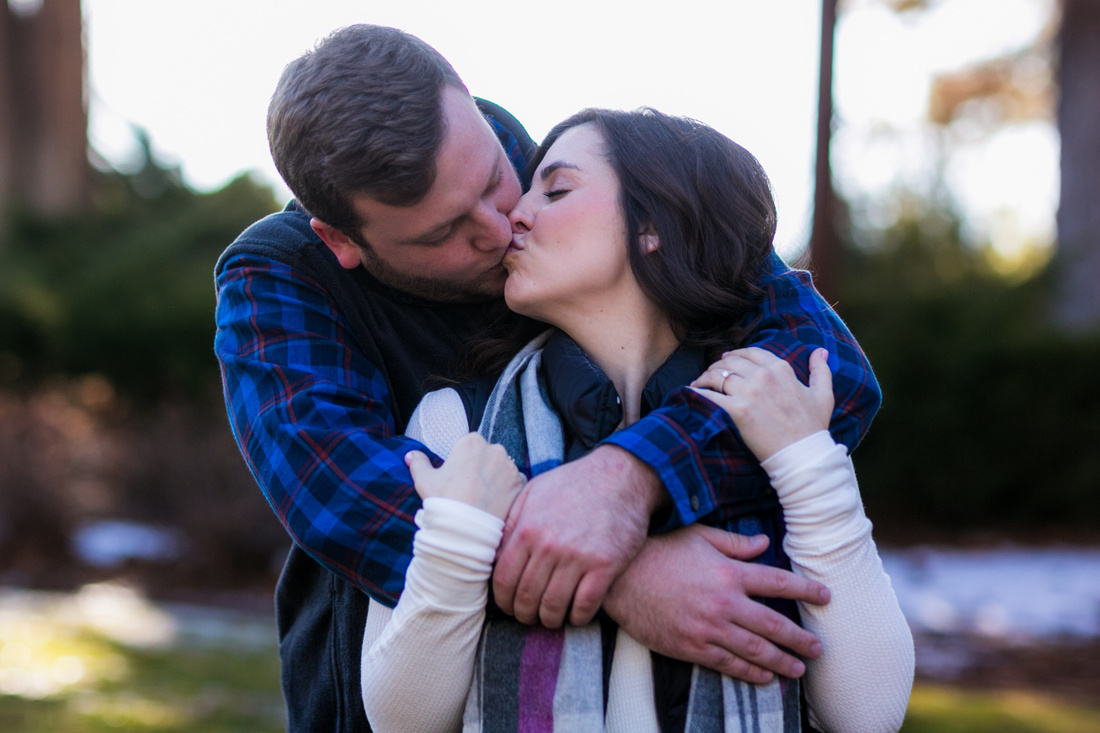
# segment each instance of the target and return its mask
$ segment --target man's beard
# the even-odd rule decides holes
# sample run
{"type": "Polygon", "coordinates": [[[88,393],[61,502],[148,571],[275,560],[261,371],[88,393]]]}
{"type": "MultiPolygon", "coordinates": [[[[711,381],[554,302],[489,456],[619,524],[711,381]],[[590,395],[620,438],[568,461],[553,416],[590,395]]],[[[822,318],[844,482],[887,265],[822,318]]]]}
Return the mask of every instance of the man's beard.
{"type": "Polygon", "coordinates": [[[502,297],[506,272],[499,266],[499,274],[493,271],[474,281],[462,282],[426,277],[418,277],[400,272],[377,256],[371,247],[363,241],[356,240],[361,252],[363,267],[378,281],[398,291],[436,302],[476,302],[494,298],[502,297]]]}

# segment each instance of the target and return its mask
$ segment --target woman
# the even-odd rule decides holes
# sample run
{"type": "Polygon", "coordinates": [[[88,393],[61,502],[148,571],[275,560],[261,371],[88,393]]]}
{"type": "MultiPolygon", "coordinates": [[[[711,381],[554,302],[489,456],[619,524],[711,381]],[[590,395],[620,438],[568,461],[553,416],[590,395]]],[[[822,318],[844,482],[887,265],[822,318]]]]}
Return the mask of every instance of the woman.
{"type": "MultiPolygon", "coordinates": [[[[426,395],[407,431],[447,460],[437,472],[420,453],[408,456],[418,491],[425,500],[404,594],[393,615],[373,602],[364,638],[362,681],[368,718],[378,730],[525,729],[640,731],[649,730],[799,730],[799,686],[789,679],[755,687],[651,654],[605,622],[556,632],[495,617],[486,622],[487,582],[507,511],[524,480],[511,461],[533,475],[583,454],[614,429],[632,423],[702,371],[718,350],[741,343],[754,324],[747,322],[772,251],[776,215],[766,176],[753,156],[707,126],[657,113],[586,110],[555,127],[536,154],[533,184],[511,215],[514,237],[504,262],[509,274],[504,293],[510,309],[556,327],[527,344],[507,365],[475,427],[496,447],[472,435],[466,402],[454,388],[426,395]]],[[[819,663],[809,663],[806,680],[810,720],[826,729],[877,730],[899,727],[912,678],[912,641],[872,542],[845,451],[826,433],[833,401],[824,355],[814,354],[812,387],[802,387],[787,364],[757,349],[728,354],[695,383],[733,416],[747,445],[765,465],[779,499],[758,466],[737,479],[738,494],[717,514],[722,528],[771,537],[777,565],[785,512],[788,532],[783,544],[796,568],[831,586],[834,600],[820,612],[803,609],[805,623],[826,645],[819,663]]]]}

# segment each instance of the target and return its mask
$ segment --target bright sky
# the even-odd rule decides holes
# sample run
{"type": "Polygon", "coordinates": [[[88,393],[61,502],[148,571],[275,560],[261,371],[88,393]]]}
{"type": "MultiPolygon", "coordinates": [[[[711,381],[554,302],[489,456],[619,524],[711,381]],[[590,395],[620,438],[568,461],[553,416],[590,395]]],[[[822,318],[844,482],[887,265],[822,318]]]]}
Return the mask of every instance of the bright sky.
{"type": "MultiPolygon", "coordinates": [[[[147,129],[161,158],[182,167],[186,182],[202,190],[216,188],[246,169],[273,186],[280,200],[290,197],[270,162],[264,131],[265,107],[283,66],[334,28],[360,21],[397,26],[421,37],[448,57],[473,93],[497,102],[514,112],[537,141],[558,121],[586,105],[631,108],[642,105],[699,118],[741,143],[760,159],[775,186],[780,212],[777,246],[787,255],[801,247],[807,237],[812,191],[820,2],[816,0],[682,0],[672,3],[649,0],[563,0],[553,3],[334,0],[83,0],[89,53],[90,133],[93,146],[112,163],[123,168],[135,155],[131,123],[147,129]]],[[[846,195],[880,197],[900,183],[925,186],[934,150],[922,126],[932,74],[1026,45],[1041,27],[1053,0],[950,0],[928,15],[896,17],[871,0],[845,2],[837,33],[835,90],[840,124],[834,148],[835,172],[846,195]]],[[[1057,198],[1057,138],[1049,124],[1034,124],[1011,129],[953,155],[947,175],[977,237],[995,236],[1006,251],[1029,241],[1049,241],[1057,198]]]]}

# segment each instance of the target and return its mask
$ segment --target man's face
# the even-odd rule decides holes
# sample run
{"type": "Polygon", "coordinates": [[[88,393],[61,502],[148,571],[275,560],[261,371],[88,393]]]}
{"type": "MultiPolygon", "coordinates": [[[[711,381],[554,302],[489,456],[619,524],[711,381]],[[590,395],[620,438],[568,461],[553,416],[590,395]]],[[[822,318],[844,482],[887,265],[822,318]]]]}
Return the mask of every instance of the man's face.
{"type": "Polygon", "coordinates": [[[359,238],[368,245],[360,249],[362,263],[378,280],[406,292],[437,300],[465,300],[501,294],[507,273],[500,263],[512,237],[508,214],[522,194],[518,178],[499,141],[469,95],[460,90],[447,87],[443,93],[443,110],[446,128],[445,137],[436,161],[436,178],[427,196],[415,205],[406,207],[386,205],[365,195],[352,199],[354,208],[366,224],[359,229],[359,238]]]}

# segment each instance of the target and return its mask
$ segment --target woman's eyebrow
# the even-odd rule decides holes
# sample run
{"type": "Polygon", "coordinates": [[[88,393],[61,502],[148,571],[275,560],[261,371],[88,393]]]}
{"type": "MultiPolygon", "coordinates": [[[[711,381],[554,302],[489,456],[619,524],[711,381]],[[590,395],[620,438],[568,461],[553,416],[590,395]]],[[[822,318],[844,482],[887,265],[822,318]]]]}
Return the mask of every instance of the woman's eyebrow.
{"type": "Polygon", "coordinates": [[[545,166],[540,173],[540,179],[544,182],[556,171],[559,169],[568,169],[581,171],[581,168],[573,164],[559,161],[545,166]]]}

